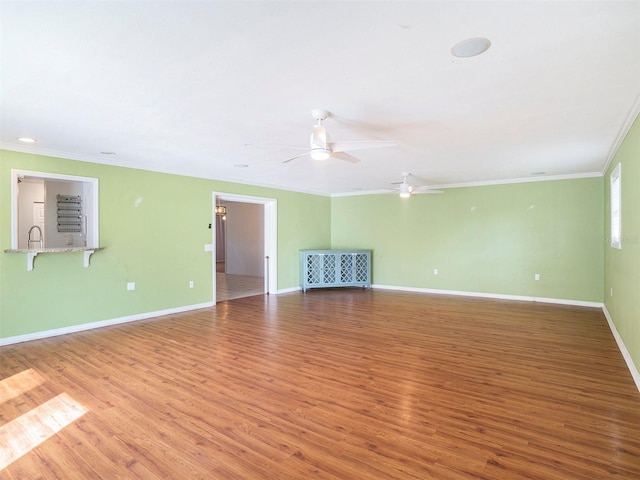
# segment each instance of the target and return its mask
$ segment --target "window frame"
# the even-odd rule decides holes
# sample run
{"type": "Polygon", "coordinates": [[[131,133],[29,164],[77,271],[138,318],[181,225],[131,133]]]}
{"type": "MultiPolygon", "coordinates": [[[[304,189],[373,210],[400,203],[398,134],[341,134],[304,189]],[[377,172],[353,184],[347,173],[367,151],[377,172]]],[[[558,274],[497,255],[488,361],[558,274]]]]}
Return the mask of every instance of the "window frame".
{"type": "Polygon", "coordinates": [[[613,170],[610,175],[610,205],[611,209],[610,214],[610,244],[612,248],[621,249],[622,247],[622,218],[621,171],[621,164],[619,163],[613,170]]]}
{"type": "Polygon", "coordinates": [[[18,205],[19,201],[18,180],[24,177],[30,177],[45,180],[62,181],[82,184],[85,191],[84,196],[86,203],[87,228],[85,233],[87,242],[86,246],[90,248],[99,248],[99,179],[92,177],[86,177],[62,174],[15,169],[11,169],[11,241],[12,249],[18,249],[18,205]]]}

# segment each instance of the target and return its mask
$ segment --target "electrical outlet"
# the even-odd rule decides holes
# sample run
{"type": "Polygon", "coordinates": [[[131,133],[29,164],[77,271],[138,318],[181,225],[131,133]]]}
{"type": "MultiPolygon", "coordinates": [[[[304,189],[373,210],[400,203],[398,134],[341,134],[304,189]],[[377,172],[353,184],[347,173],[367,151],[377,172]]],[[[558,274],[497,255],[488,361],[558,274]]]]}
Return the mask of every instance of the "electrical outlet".
{"type": "Polygon", "coordinates": [[[434,268],[433,273],[434,275],[438,275],[438,269],[436,268],[434,268]]]}
{"type": "Polygon", "coordinates": [[[538,281],[540,280],[540,274],[538,274],[536,273],[534,277],[535,280],[538,281]]]}
{"type": "Polygon", "coordinates": [[[610,295],[612,298],[613,294],[613,288],[611,288],[610,291],[610,295]]]}
{"type": "Polygon", "coordinates": [[[190,289],[194,288],[194,281],[190,281],[189,284],[189,288],[192,288],[190,289]]]}
{"type": "Polygon", "coordinates": [[[127,285],[127,290],[130,291],[134,291],[136,288],[135,282],[128,282],[127,285]]]}

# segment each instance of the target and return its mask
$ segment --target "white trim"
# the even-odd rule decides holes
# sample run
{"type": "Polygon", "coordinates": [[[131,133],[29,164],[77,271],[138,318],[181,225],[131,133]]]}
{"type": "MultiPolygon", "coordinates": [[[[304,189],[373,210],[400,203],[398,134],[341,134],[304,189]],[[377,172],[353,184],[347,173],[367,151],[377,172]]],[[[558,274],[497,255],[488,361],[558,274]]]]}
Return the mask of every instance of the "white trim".
{"type": "MultiPolygon", "coordinates": [[[[297,188],[262,182],[257,182],[234,177],[222,177],[202,176],[197,173],[180,171],[173,169],[153,169],[148,167],[122,162],[105,162],[95,157],[71,154],[46,150],[35,147],[27,147],[4,144],[0,143],[0,150],[13,151],[24,153],[53,157],[117,167],[137,169],[137,170],[218,181],[240,185],[267,188],[282,191],[329,197],[337,197],[397,193],[389,190],[373,190],[350,192],[329,193],[316,190],[297,188]]],[[[541,176],[462,183],[432,185],[428,186],[433,189],[442,189],[522,183],[599,177],[603,176],[611,160],[609,159],[603,171],[558,175],[541,176]]],[[[621,138],[613,150],[612,158],[631,127],[635,118],[630,114],[631,119],[623,127],[620,132],[621,138]]],[[[637,111],[640,107],[640,101],[631,109],[637,115],[637,111]]]]}
{"type": "Polygon", "coordinates": [[[221,200],[243,203],[249,203],[266,205],[272,202],[276,202],[276,198],[259,197],[239,194],[220,192],[222,191],[216,191],[215,194],[221,200]]]}
{"type": "MultiPolygon", "coordinates": [[[[484,186],[501,185],[562,180],[571,180],[587,178],[595,178],[604,176],[601,172],[587,172],[585,173],[570,174],[549,176],[541,176],[500,180],[494,180],[473,182],[435,185],[428,185],[429,188],[435,190],[484,186]]],[[[340,197],[366,195],[383,194],[397,194],[397,192],[387,189],[374,190],[351,192],[339,193],[331,194],[331,197],[340,197]]]]}
{"type": "Polygon", "coordinates": [[[213,302],[204,302],[206,303],[197,304],[138,314],[100,321],[71,326],[10,337],[0,338],[0,346],[2,346],[36,340],[74,333],[104,327],[141,320],[194,310],[212,307],[213,302]]]}
{"type": "Polygon", "coordinates": [[[640,373],[634,363],[632,358],[616,328],[611,316],[605,304],[602,309],[614,338],[631,374],[637,388],[640,392],[640,373]]]}
{"type": "MultiPolygon", "coordinates": [[[[561,299],[542,297],[525,296],[476,292],[471,292],[447,290],[387,285],[376,284],[372,284],[371,287],[373,289],[422,293],[461,296],[481,298],[534,302],[597,308],[602,308],[603,303],[568,299],[561,299]]],[[[289,293],[303,290],[299,286],[278,290],[277,294],[289,293]]]]}
{"type": "Polygon", "coordinates": [[[99,179],[95,177],[88,177],[37,171],[33,171],[17,169],[11,169],[11,241],[12,249],[18,249],[18,179],[21,177],[30,177],[41,178],[47,180],[56,180],[82,183],[86,185],[90,185],[91,191],[91,211],[85,213],[93,219],[90,223],[91,227],[91,231],[85,232],[85,237],[87,241],[87,247],[98,247],[100,243],[99,230],[99,179]]]}
{"type": "Polygon", "coordinates": [[[266,293],[277,293],[277,270],[278,260],[277,253],[278,249],[277,226],[277,199],[273,198],[252,196],[215,191],[212,194],[212,217],[213,261],[213,304],[216,305],[216,254],[217,250],[216,241],[216,227],[215,208],[217,200],[244,203],[259,204],[264,206],[264,247],[265,257],[268,257],[268,268],[264,275],[269,275],[265,280],[266,293]]]}
{"type": "Polygon", "coordinates": [[[556,304],[588,307],[601,308],[620,351],[624,359],[631,374],[638,391],[640,391],[640,374],[633,360],[615,326],[605,304],[598,302],[590,302],[575,300],[549,298],[498,294],[492,294],[473,292],[468,292],[407,287],[402,287],[383,285],[372,285],[372,288],[383,290],[389,290],[451,295],[497,299],[535,302],[556,304]]]}
{"type": "Polygon", "coordinates": [[[430,185],[429,188],[437,189],[448,188],[456,188],[482,186],[503,185],[524,183],[541,182],[563,180],[570,180],[602,177],[601,172],[595,171],[597,172],[586,172],[582,173],[558,175],[540,176],[507,179],[501,180],[494,180],[440,185],[430,185]]]}
{"type": "Polygon", "coordinates": [[[232,176],[226,177],[222,176],[216,177],[193,171],[188,172],[174,168],[157,169],[135,163],[112,158],[107,163],[103,158],[99,158],[95,156],[61,152],[49,149],[45,149],[37,147],[6,144],[0,142],[0,150],[11,151],[28,154],[58,158],[116,167],[134,169],[142,171],[197,178],[217,181],[241,185],[246,185],[277,190],[329,197],[330,194],[316,190],[291,187],[285,187],[281,185],[264,182],[258,182],[232,176]]]}
{"type": "MultiPolygon", "coordinates": [[[[620,351],[628,367],[638,391],[640,391],[640,373],[634,364],[633,360],[615,326],[606,306],[602,303],[520,296],[456,291],[382,285],[372,285],[373,289],[402,291],[476,297],[496,299],[519,300],[579,306],[596,307],[601,308],[620,351]]],[[[122,317],[38,332],[4,338],[0,338],[0,346],[4,346],[63,335],[100,328],[178,313],[207,308],[214,306],[212,301],[203,303],[122,317]]],[[[301,286],[278,290],[275,294],[282,294],[300,291],[301,286]]]]}
{"type": "Polygon", "coordinates": [[[284,289],[277,290],[275,293],[278,294],[282,294],[295,292],[300,291],[302,290],[300,286],[295,286],[297,287],[292,287],[284,289]]]}
{"type": "Polygon", "coordinates": [[[3,150],[35,155],[66,159],[76,161],[108,165],[113,165],[110,163],[105,163],[104,161],[100,161],[96,156],[65,152],[34,146],[8,144],[0,142],[0,150],[3,150]]]}
{"type": "Polygon", "coordinates": [[[602,175],[605,175],[617,153],[617,152],[630,130],[633,124],[640,113],[640,93],[638,93],[620,128],[617,136],[612,144],[601,171],[602,175]]]}
{"type": "Polygon", "coordinates": [[[473,297],[495,299],[534,302],[556,304],[601,308],[604,304],[601,302],[595,302],[567,299],[560,299],[544,297],[523,296],[517,295],[497,294],[478,292],[455,291],[423,288],[395,286],[374,284],[371,288],[385,290],[405,291],[412,292],[437,294],[448,295],[473,297]]]}
{"type": "MultiPolygon", "coordinates": [[[[218,250],[217,241],[217,233],[216,194],[214,191],[212,194],[211,227],[212,241],[211,246],[212,246],[211,250],[207,250],[207,245],[205,245],[205,251],[211,251],[212,275],[212,303],[215,307],[217,303],[217,254],[218,250]]],[[[225,253],[225,263],[226,261],[226,251],[225,253]]],[[[226,230],[225,235],[226,237],[226,230]]]]}
{"type": "Polygon", "coordinates": [[[611,173],[610,176],[610,245],[612,248],[621,249],[622,245],[622,201],[621,178],[621,163],[618,163],[611,173]]]}

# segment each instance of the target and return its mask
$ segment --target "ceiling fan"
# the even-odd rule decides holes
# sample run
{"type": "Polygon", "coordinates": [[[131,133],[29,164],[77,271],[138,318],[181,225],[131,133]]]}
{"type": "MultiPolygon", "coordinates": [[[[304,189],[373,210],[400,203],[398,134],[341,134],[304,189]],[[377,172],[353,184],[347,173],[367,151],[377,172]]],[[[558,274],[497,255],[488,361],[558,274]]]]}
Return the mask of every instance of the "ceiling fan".
{"type": "Polygon", "coordinates": [[[331,142],[328,134],[322,122],[330,116],[330,111],[319,109],[314,109],[311,113],[317,124],[313,126],[313,130],[311,134],[309,147],[305,147],[288,145],[266,145],[264,146],[272,146],[303,149],[307,151],[283,161],[283,163],[287,163],[295,159],[309,155],[313,160],[326,160],[330,158],[335,158],[352,163],[358,163],[360,160],[346,152],[357,150],[396,146],[395,141],[359,141],[337,142],[331,142]]]}
{"type": "Polygon", "coordinates": [[[413,175],[410,174],[412,173],[405,172],[401,173],[402,178],[402,182],[394,182],[393,185],[398,185],[400,186],[392,191],[399,192],[400,198],[408,198],[414,194],[440,194],[445,192],[442,190],[434,190],[427,186],[415,185],[410,185],[408,178],[413,175]]]}

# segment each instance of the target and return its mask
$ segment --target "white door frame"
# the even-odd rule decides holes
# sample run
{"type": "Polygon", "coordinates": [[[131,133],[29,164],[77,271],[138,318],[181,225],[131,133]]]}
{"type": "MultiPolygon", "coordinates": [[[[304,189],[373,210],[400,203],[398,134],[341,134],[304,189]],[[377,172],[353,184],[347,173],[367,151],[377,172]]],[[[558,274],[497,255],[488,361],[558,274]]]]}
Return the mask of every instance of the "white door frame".
{"type": "Polygon", "coordinates": [[[212,203],[212,238],[213,242],[212,257],[213,279],[213,304],[216,305],[216,257],[217,247],[216,242],[217,238],[216,233],[216,219],[215,208],[218,201],[226,201],[244,203],[259,204],[264,206],[264,241],[265,263],[265,293],[277,293],[277,200],[272,198],[250,196],[221,192],[213,192],[212,203]]]}

